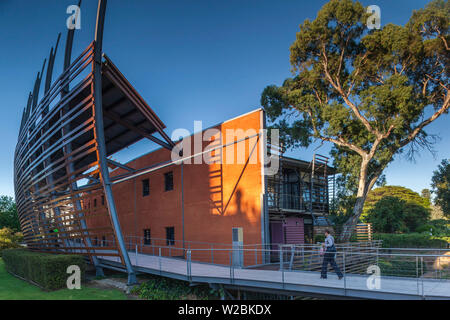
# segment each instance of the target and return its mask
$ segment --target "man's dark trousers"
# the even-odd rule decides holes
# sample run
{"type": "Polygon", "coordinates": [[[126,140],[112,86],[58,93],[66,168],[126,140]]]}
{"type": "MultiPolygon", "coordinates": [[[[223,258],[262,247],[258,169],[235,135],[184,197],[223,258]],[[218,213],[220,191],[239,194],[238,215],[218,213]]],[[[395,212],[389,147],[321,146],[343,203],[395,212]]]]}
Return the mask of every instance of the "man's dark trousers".
{"type": "Polygon", "coordinates": [[[329,251],[327,250],[324,255],[324,257],[322,267],[321,276],[325,278],[327,277],[327,272],[328,264],[332,264],[331,265],[338,276],[340,278],[343,276],[337,264],[336,264],[334,256],[335,256],[335,251],[329,251]]]}

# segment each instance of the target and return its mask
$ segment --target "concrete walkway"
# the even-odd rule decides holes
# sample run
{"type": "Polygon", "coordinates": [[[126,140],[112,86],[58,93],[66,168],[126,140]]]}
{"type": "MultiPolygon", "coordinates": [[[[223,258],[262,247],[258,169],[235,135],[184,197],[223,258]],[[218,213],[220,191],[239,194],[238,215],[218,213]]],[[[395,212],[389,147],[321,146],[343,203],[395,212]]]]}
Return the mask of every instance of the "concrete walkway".
{"type": "MultiPolygon", "coordinates": [[[[189,281],[233,286],[269,289],[275,292],[308,293],[340,297],[386,299],[450,299],[450,280],[436,280],[432,279],[393,277],[381,276],[379,289],[369,289],[367,283],[369,276],[348,274],[340,281],[334,273],[329,273],[328,279],[320,279],[320,273],[311,271],[265,270],[234,268],[227,266],[204,263],[194,261],[189,264],[185,259],[162,257],[143,254],[137,254],[130,252],[130,259],[137,271],[145,273],[158,274],[165,276],[189,281]]],[[[104,267],[120,268],[121,265],[117,257],[100,257],[104,267]]]]}

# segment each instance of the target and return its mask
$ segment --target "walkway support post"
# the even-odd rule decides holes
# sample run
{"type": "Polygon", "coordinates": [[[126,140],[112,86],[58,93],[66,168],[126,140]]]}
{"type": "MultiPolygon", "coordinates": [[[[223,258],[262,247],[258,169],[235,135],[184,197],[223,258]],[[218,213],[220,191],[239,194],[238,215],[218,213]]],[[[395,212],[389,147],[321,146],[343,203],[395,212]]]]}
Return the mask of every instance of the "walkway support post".
{"type": "Polygon", "coordinates": [[[95,131],[97,143],[97,150],[101,180],[103,187],[110,217],[111,218],[116,238],[119,244],[119,249],[128,274],[128,285],[137,284],[135,271],[133,269],[124,240],[114,200],[107,161],[103,119],[102,100],[102,75],[101,71],[102,65],[102,49],[103,33],[107,0],[99,0],[98,6],[95,39],[93,72],[94,70],[94,78],[93,83],[94,87],[95,131]]]}
{"type": "Polygon", "coordinates": [[[344,294],[346,297],[346,255],[344,250],[343,255],[343,266],[344,282],[344,294]]]}

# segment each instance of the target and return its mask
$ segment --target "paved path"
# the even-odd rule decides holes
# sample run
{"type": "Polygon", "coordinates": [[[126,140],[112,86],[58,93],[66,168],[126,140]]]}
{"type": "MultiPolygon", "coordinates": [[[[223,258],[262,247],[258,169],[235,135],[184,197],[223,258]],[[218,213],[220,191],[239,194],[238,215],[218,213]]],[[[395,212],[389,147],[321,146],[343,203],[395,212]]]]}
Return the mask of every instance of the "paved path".
{"type": "MultiPolygon", "coordinates": [[[[169,277],[188,280],[195,282],[200,282],[268,289],[281,292],[300,292],[327,295],[353,297],[384,299],[450,299],[450,280],[442,280],[390,277],[380,277],[380,288],[371,290],[367,287],[368,276],[348,274],[340,281],[334,273],[329,273],[328,279],[320,279],[320,273],[311,271],[291,271],[244,269],[198,262],[193,262],[189,265],[186,260],[142,254],[129,253],[131,261],[138,271],[164,275],[169,277]]],[[[100,257],[104,265],[119,266],[117,257],[100,257]]]]}

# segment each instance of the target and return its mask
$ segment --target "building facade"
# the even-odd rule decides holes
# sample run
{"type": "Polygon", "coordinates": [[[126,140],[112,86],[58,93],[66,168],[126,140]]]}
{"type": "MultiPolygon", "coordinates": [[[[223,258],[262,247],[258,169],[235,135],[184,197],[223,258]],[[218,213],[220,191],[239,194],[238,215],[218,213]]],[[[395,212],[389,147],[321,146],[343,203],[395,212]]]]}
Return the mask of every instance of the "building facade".
{"type": "MultiPolygon", "coordinates": [[[[264,161],[266,150],[261,132],[266,127],[264,111],[259,109],[194,134],[180,143],[183,152],[178,163],[174,161],[172,152],[163,148],[153,151],[112,170],[111,178],[119,183],[112,185],[123,235],[131,250],[136,244],[145,252],[154,253],[154,246],[164,246],[163,250],[171,250],[170,256],[183,255],[181,248],[196,247],[208,248],[211,243],[217,248],[233,245],[249,246],[282,243],[298,244],[313,241],[313,225],[315,220],[329,212],[329,182],[332,169],[323,161],[308,162],[280,156],[278,173],[269,176],[264,161]],[[134,170],[144,173],[120,183],[120,176],[134,170]]],[[[89,212],[89,229],[94,230],[106,224],[105,215],[95,218],[95,212],[103,210],[104,199],[101,194],[86,194],[83,204],[89,212]]],[[[108,245],[114,238],[100,231],[90,236],[100,245],[108,245]]],[[[218,252],[215,261],[227,262],[228,254],[218,252]]]]}

